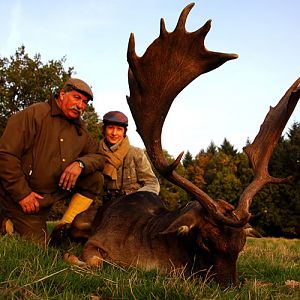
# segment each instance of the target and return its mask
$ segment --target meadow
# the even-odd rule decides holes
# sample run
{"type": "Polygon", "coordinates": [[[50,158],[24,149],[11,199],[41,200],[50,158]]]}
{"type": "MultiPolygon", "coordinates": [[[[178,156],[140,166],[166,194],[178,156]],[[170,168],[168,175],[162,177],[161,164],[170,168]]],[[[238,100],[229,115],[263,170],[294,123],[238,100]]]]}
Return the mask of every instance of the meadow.
{"type": "MultiPolygon", "coordinates": [[[[55,248],[41,249],[29,242],[23,241],[17,236],[0,236],[0,299],[89,299],[93,300],[108,299],[239,299],[300,299],[300,240],[290,240],[278,238],[264,238],[258,239],[248,238],[245,247],[238,258],[238,273],[240,281],[239,286],[222,289],[208,278],[201,279],[192,277],[186,277],[182,274],[173,274],[161,275],[154,271],[147,272],[134,268],[125,268],[106,262],[102,268],[94,269],[86,269],[69,265],[63,261],[64,250],[55,248]]],[[[80,250],[80,245],[71,244],[69,250],[78,254],[80,250]]]]}

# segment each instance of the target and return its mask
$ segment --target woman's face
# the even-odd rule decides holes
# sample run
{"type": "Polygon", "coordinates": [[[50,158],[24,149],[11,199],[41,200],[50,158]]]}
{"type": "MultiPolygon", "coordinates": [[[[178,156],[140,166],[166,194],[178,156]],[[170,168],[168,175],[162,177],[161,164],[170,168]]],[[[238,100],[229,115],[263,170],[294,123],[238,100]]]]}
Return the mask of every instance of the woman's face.
{"type": "Polygon", "coordinates": [[[108,142],[113,145],[121,141],[124,137],[125,132],[125,128],[121,126],[117,125],[109,124],[111,125],[107,125],[105,129],[105,137],[108,142]]]}

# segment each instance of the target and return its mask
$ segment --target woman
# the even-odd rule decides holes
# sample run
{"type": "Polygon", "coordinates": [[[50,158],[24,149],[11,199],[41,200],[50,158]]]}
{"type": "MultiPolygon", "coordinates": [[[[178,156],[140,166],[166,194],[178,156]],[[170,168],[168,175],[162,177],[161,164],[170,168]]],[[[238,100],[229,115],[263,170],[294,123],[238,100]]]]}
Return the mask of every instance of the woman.
{"type": "Polygon", "coordinates": [[[119,111],[110,111],[103,116],[103,130],[104,138],[100,143],[100,153],[105,157],[107,162],[104,167],[103,173],[104,177],[104,201],[122,195],[127,195],[134,192],[141,191],[149,191],[158,194],[160,189],[159,183],[143,150],[134,146],[130,145],[128,137],[126,135],[128,123],[128,119],[125,114],[119,111]]]}

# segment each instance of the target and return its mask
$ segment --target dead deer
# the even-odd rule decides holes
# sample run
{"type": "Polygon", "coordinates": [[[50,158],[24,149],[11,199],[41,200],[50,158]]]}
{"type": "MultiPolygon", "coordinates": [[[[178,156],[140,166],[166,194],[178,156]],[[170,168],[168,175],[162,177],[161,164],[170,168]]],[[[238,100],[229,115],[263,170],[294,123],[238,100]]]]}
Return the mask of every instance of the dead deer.
{"type": "MultiPolygon", "coordinates": [[[[156,269],[162,272],[169,272],[175,269],[195,274],[210,274],[215,281],[223,286],[237,283],[236,261],[245,244],[246,238],[245,229],[250,217],[249,209],[254,196],[267,183],[286,183],[290,178],[281,179],[272,177],[268,172],[268,163],[277,142],[300,97],[300,78],[295,81],[275,107],[271,107],[254,141],[243,149],[247,155],[254,172],[254,179],[240,196],[236,208],[224,200],[215,200],[188,180],[177,174],[175,170],[180,161],[183,153],[169,166],[163,154],[161,142],[161,133],[165,119],[173,101],[180,91],[200,75],[213,70],[230,60],[237,59],[238,55],[208,51],[204,45],[204,40],[211,27],[210,21],[195,32],[187,32],[185,26],[187,17],[194,4],[189,4],[181,13],[174,32],[166,32],[164,20],[161,18],[160,35],[148,48],[142,57],[138,57],[135,51],[135,35],[131,34],[128,47],[127,58],[129,65],[129,81],[130,95],[127,100],[138,131],[144,143],[149,156],[154,166],[160,174],[192,195],[195,200],[178,210],[172,211],[167,210],[158,196],[145,192],[135,193],[109,203],[98,212],[98,216],[93,212],[94,224],[81,256],[83,263],[92,266],[100,266],[104,260],[110,260],[126,266],[135,265],[147,270],[156,269]]],[[[80,263],[79,259],[71,255],[66,255],[66,260],[80,263]]],[[[80,228],[80,218],[86,217],[89,212],[75,218],[76,226],[80,228]]],[[[92,220],[81,227],[90,228],[92,220]]]]}

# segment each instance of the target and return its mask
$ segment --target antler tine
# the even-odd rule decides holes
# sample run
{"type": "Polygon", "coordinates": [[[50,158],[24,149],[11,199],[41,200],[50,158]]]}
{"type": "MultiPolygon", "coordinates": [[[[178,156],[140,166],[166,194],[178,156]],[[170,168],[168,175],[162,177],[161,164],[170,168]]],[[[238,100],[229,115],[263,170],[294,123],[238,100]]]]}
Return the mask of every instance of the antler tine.
{"type": "Polygon", "coordinates": [[[172,173],[177,167],[180,162],[182,157],[184,153],[184,151],[182,151],[174,161],[164,170],[163,169],[164,175],[165,176],[170,176],[172,173]]]}
{"type": "Polygon", "coordinates": [[[185,31],[185,26],[187,18],[192,8],[194,7],[195,3],[191,3],[185,7],[181,13],[175,29],[175,31],[185,31]]]}
{"type": "Polygon", "coordinates": [[[136,57],[135,48],[135,40],[134,35],[132,32],[130,35],[127,54],[127,59],[133,61],[131,62],[132,64],[135,57],[136,57]]]}
{"type": "Polygon", "coordinates": [[[292,177],[282,178],[276,178],[269,175],[268,168],[269,160],[286,124],[295,108],[300,97],[300,78],[298,78],[292,85],[274,108],[271,107],[260,128],[259,132],[252,143],[244,148],[244,151],[247,155],[254,172],[254,178],[250,185],[246,189],[241,196],[237,207],[235,211],[236,216],[240,219],[244,219],[249,217],[249,208],[253,198],[258,191],[267,183],[284,183],[290,181],[292,177]]]}
{"type": "Polygon", "coordinates": [[[162,38],[168,34],[167,30],[166,29],[165,23],[163,17],[160,22],[160,37],[162,37],[162,38]]]}

